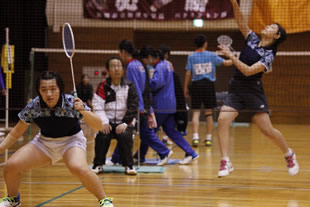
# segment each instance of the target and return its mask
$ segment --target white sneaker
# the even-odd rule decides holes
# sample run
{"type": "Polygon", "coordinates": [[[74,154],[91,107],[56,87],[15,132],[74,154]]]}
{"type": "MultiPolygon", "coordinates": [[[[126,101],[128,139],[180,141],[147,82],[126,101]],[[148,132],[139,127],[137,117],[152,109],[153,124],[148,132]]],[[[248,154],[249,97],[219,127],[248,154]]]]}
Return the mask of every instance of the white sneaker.
{"type": "Polygon", "coordinates": [[[190,163],[195,160],[199,158],[199,155],[195,152],[193,155],[187,156],[183,160],[178,163],[181,165],[185,165],[190,163]]]}
{"type": "Polygon", "coordinates": [[[163,138],[162,142],[166,145],[171,145],[174,143],[171,141],[167,138],[168,139],[164,138],[163,138]]]}
{"type": "Polygon", "coordinates": [[[127,166],[126,168],[125,166],[125,174],[130,175],[136,175],[137,173],[134,167],[132,166],[131,168],[127,166]]]}
{"type": "Polygon", "coordinates": [[[106,160],[105,163],[105,165],[110,166],[114,166],[119,165],[119,163],[115,163],[110,160],[106,160]]]}
{"type": "Polygon", "coordinates": [[[11,197],[8,196],[1,199],[0,200],[0,207],[17,207],[21,206],[20,199],[20,194],[17,194],[19,195],[15,198],[11,197]]]}
{"type": "Polygon", "coordinates": [[[103,172],[103,168],[102,165],[95,166],[95,164],[92,168],[92,171],[96,173],[97,174],[102,173],[103,172]]]}
{"type": "Polygon", "coordinates": [[[296,158],[296,155],[293,151],[291,156],[289,156],[285,157],[287,163],[288,173],[290,176],[294,176],[294,175],[298,174],[299,170],[299,166],[296,158]]]}
{"type": "Polygon", "coordinates": [[[114,207],[113,203],[113,199],[111,198],[104,198],[106,199],[99,200],[99,203],[100,207],[114,207]]]}
{"type": "Polygon", "coordinates": [[[230,161],[222,160],[221,159],[220,171],[219,169],[218,175],[219,179],[221,177],[227,176],[232,172],[233,172],[234,169],[231,162],[230,161]]]}
{"type": "Polygon", "coordinates": [[[162,166],[167,164],[170,157],[171,157],[173,153],[174,152],[170,150],[169,154],[162,159],[157,163],[157,166],[162,166]]]}

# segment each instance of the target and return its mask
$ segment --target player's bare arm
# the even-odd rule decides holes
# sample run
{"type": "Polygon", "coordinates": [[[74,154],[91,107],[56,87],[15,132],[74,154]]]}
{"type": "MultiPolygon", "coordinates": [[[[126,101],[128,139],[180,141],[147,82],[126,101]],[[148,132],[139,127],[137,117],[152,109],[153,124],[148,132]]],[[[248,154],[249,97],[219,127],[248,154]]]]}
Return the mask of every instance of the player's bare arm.
{"type": "Polygon", "coordinates": [[[30,125],[20,120],[12,130],[6,137],[0,145],[0,153],[2,153],[7,149],[11,147],[18,139],[20,137],[21,137],[28,128],[29,126],[30,125]]]}
{"type": "Polygon", "coordinates": [[[86,110],[85,111],[84,104],[81,99],[77,98],[75,98],[74,101],[74,109],[79,111],[83,116],[85,121],[89,126],[95,130],[102,130],[102,122],[99,116],[98,116],[94,113],[90,111],[86,110]]]}
{"type": "Polygon", "coordinates": [[[258,62],[250,66],[247,65],[238,59],[232,52],[228,46],[223,45],[219,45],[218,47],[222,50],[220,52],[225,56],[231,60],[231,61],[239,70],[241,72],[246,76],[250,76],[264,71],[265,70],[265,66],[262,63],[258,62]]]}
{"type": "Polygon", "coordinates": [[[236,0],[231,0],[231,1],[233,8],[235,19],[238,26],[241,32],[245,38],[246,38],[250,31],[250,29],[247,24],[242,12],[241,11],[239,6],[236,0]]]}
{"type": "Polygon", "coordinates": [[[184,94],[185,98],[188,98],[189,96],[188,86],[190,79],[191,81],[191,75],[192,77],[191,72],[192,71],[186,71],[185,77],[184,90],[184,94]]]}

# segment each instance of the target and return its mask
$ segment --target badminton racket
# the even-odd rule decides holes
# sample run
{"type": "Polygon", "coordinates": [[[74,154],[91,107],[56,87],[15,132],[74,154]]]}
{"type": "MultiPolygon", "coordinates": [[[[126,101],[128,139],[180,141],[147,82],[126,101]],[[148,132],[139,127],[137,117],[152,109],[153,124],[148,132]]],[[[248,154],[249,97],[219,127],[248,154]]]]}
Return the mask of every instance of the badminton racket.
{"type": "Polygon", "coordinates": [[[238,53],[231,47],[233,46],[231,46],[233,42],[232,38],[227,35],[222,35],[218,37],[217,40],[218,44],[228,46],[230,49],[234,54],[235,55],[238,53]]]}
{"type": "Polygon", "coordinates": [[[73,84],[73,93],[74,97],[77,97],[77,93],[76,88],[74,74],[73,64],[72,60],[75,52],[75,42],[74,38],[73,31],[69,23],[65,23],[63,26],[62,31],[62,39],[63,43],[64,51],[66,55],[70,60],[71,71],[73,84]]]}

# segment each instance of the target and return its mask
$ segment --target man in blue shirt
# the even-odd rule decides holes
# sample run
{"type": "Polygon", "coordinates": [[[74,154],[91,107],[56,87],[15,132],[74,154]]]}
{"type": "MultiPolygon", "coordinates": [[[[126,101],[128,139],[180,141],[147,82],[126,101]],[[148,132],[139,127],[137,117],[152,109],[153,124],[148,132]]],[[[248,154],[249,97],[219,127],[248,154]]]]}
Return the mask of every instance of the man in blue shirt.
{"type": "Polygon", "coordinates": [[[190,80],[192,80],[191,96],[191,100],[193,112],[192,122],[193,126],[193,146],[197,147],[199,143],[199,137],[198,133],[199,129],[199,121],[201,104],[204,104],[206,121],[207,123],[207,134],[205,142],[206,146],[212,146],[212,139],[213,121],[212,112],[216,105],[216,99],[214,83],[216,79],[216,67],[222,65],[227,66],[231,66],[232,62],[229,60],[225,60],[214,53],[206,50],[208,45],[206,35],[200,34],[195,38],[195,42],[197,49],[194,53],[188,56],[188,62],[187,62],[185,79],[184,88],[184,94],[187,99],[189,96],[189,90],[188,88],[190,80]]]}

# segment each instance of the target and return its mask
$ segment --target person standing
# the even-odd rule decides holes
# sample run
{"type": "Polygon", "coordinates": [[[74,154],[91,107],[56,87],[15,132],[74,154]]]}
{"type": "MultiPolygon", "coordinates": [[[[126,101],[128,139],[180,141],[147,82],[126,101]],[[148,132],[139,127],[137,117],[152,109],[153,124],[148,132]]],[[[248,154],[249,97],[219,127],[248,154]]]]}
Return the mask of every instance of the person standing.
{"type": "Polygon", "coordinates": [[[185,158],[178,164],[188,164],[195,160],[199,158],[199,156],[191,147],[180,132],[176,128],[175,118],[176,108],[176,100],[174,78],[174,71],[171,65],[168,61],[164,59],[163,51],[159,50],[159,58],[155,63],[155,70],[154,75],[152,79],[150,79],[150,87],[152,91],[152,105],[154,109],[157,123],[157,127],[162,127],[164,132],[169,136],[171,140],[177,144],[185,153],[185,158]]]}
{"type": "MultiPolygon", "coordinates": [[[[165,146],[157,136],[154,130],[157,126],[156,119],[151,107],[151,101],[150,94],[148,73],[142,63],[135,58],[138,56],[138,51],[134,47],[133,43],[128,40],[122,40],[119,44],[119,54],[121,58],[126,64],[126,75],[127,79],[131,81],[135,84],[137,91],[139,99],[140,127],[140,134],[141,144],[149,146],[157,152],[160,157],[160,161],[156,164],[160,166],[166,165],[173,152],[165,146]]],[[[145,163],[145,157],[141,157],[141,161],[145,163]]],[[[147,150],[147,147],[142,147],[142,148],[147,150]]],[[[146,154],[146,152],[141,152],[141,154],[146,154]]]]}
{"type": "Polygon", "coordinates": [[[199,128],[200,120],[199,122],[201,105],[203,104],[205,110],[206,128],[207,134],[205,140],[205,146],[212,146],[213,116],[213,110],[216,106],[216,96],[214,83],[216,79],[216,67],[222,65],[227,66],[231,66],[232,62],[229,60],[225,60],[214,53],[206,50],[208,45],[206,35],[200,34],[193,40],[197,47],[196,51],[192,54],[188,56],[186,68],[185,80],[184,85],[184,95],[187,99],[189,96],[189,84],[192,80],[191,92],[190,90],[191,102],[191,107],[193,111],[192,121],[193,131],[193,138],[192,143],[194,147],[197,147],[199,143],[199,128]]]}

